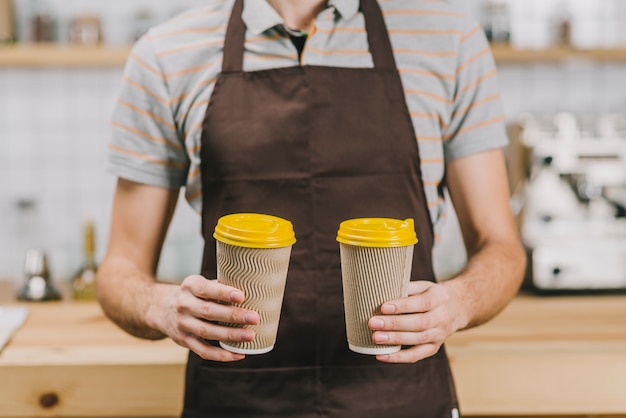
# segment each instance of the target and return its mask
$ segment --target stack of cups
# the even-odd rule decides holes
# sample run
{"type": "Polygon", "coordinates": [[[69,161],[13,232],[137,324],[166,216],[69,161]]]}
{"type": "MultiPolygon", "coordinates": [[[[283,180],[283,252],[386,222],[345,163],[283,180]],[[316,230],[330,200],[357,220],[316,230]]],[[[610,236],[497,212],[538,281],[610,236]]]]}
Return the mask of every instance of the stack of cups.
{"type": "Polygon", "coordinates": [[[246,300],[238,306],[258,312],[260,320],[259,325],[224,324],[229,326],[255,329],[256,339],[250,342],[240,342],[220,341],[220,346],[228,351],[244,354],[263,354],[271,351],[275,345],[292,246],[296,241],[292,224],[288,221],[271,215],[240,213],[225,216],[219,219],[214,234],[217,246],[217,274],[218,282],[237,288],[244,292],[246,300]]]}
{"type": "Polygon", "coordinates": [[[371,317],[381,315],[381,307],[383,303],[408,296],[408,285],[410,281],[414,246],[417,240],[412,219],[401,220],[385,218],[362,218],[348,220],[341,223],[336,239],[340,244],[341,261],[346,327],[349,348],[355,352],[368,355],[389,354],[400,350],[401,346],[380,345],[373,342],[372,336],[373,332],[367,325],[371,317]]]}

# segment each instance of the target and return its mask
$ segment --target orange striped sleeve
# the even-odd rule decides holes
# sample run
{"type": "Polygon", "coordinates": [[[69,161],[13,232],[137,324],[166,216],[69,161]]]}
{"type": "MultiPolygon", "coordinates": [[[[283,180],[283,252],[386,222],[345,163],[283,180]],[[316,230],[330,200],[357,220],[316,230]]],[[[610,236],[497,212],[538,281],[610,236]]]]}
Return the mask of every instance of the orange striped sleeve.
{"type": "Polygon", "coordinates": [[[117,152],[135,157],[158,165],[170,167],[179,169],[183,169],[187,167],[186,163],[164,160],[158,159],[146,154],[141,153],[136,151],[127,149],[115,144],[109,144],[108,146],[110,150],[117,152]]]}
{"type": "Polygon", "coordinates": [[[452,134],[449,134],[444,137],[445,140],[449,139],[454,136],[481,128],[483,128],[504,121],[505,119],[504,115],[498,117],[478,123],[465,127],[452,134]]]}
{"type": "MultiPolygon", "coordinates": [[[[423,0],[421,1],[427,2],[439,4],[445,4],[445,1],[443,0],[423,0]]],[[[398,0],[396,0],[378,0],[379,3],[394,2],[398,0]]]]}
{"type": "Polygon", "coordinates": [[[200,152],[201,148],[201,144],[198,144],[191,147],[188,147],[188,151],[191,153],[196,154],[200,152]]]}
{"type": "Polygon", "coordinates": [[[431,119],[436,121],[441,127],[445,129],[447,125],[442,119],[440,115],[435,113],[417,112],[410,112],[410,116],[412,117],[419,118],[431,119]]]}
{"type": "Polygon", "coordinates": [[[183,29],[167,32],[157,34],[151,33],[151,39],[156,40],[160,39],[164,39],[173,37],[188,34],[196,34],[201,33],[201,34],[217,32],[226,32],[226,26],[221,25],[223,26],[211,27],[191,28],[187,29],[183,29]]]}
{"type": "Polygon", "coordinates": [[[283,38],[283,36],[279,33],[272,35],[263,35],[255,37],[250,38],[246,40],[246,43],[255,43],[259,42],[277,40],[283,38]]]}
{"type": "Polygon", "coordinates": [[[171,105],[175,105],[177,104],[189,96],[193,92],[197,92],[200,87],[203,87],[215,83],[216,79],[217,78],[210,78],[212,79],[202,80],[198,83],[192,88],[190,90],[180,94],[180,95],[174,98],[170,101],[171,105]]]}
{"type": "Polygon", "coordinates": [[[194,170],[191,170],[188,174],[189,177],[197,177],[201,175],[201,168],[199,167],[194,170]]]}
{"type": "Polygon", "coordinates": [[[481,51],[471,57],[457,68],[457,74],[461,72],[469,66],[474,62],[480,58],[490,53],[491,51],[489,47],[487,47],[481,51]]]}
{"type": "MultiPolygon", "coordinates": [[[[185,133],[185,137],[188,137],[191,132],[195,130],[202,130],[204,126],[204,122],[198,122],[190,127],[185,133]]],[[[189,151],[196,152],[196,148],[195,147],[191,149],[189,151]]]]}
{"type": "Polygon", "coordinates": [[[493,70],[481,77],[466,85],[459,90],[461,94],[466,92],[475,87],[479,84],[487,80],[496,76],[497,72],[494,68],[493,70]]]}
{"type": "Polygon", "coordinates": [[[191,110],[200,107],[204,106],[208,106],[210,99],[206,99],[208,100],[203,100],[194,102],[187,110],[183,112],[178,116],[178,120],[180,121],[184,121],[191,110]]]}
{"type": "Polygon", "coordinates": [[[485,104],[499,100],[501,97],[500,92],[495,94],[491,95],[482,99],[478,100],[463,108],[458,109],[453,115],[453,118],[456,118],[465,114],[470,111],[470,110],[485,104]]]}
{"type": "Polygon", "coordinates": [[[440,142],[442,141],[442,137],[440,136],[429,136],[421,135],[418,133],[416,137],[417,140],[420,141],[429,141],[440,142]]]}
{"type": "Polygon", "coordinates": [[[413,94],[418,95],[430,98],[446,104],[450,105],[454,104],[452,100],[432,93],[414,89],[408,89],[403,91],[408,95],[413,94]]]}
{"type": "Polygon", "coordinates": [[[123,77],[124,82],[145,93],[155,100],[161,103],[169,106],[170,100],[162,97],[153,92],[139,83],[131,79],[127,76],[123,77]]]}
{"type": "Polygon", "coordinates": [[[178,150],[184,150],[183,145],[169,141],[164,138],[155,136],[133,127],[125,125],[116,121],[112,121],[111,125],[128,132],[142,137],[150,140],[157,143],[169,146],[178,150]]]}
{"type": "Polygon", "coordinates": [[[439,57],[455,57],[457,52],[453,51],[435,51],[417,50],[405,48],[394,48],[393,51],[396,54],[412,54],[428,56],[439,57]]]}
{"type": "Polygon", "coordinates": [[[192,67],[177,71],[170,72],[165,74],[165,78],[168,80],[172,78],[191,74],[197,72],[205,70],[215,65],[215,62],[210,62],[212,63],[205,64],[198,66],[192,67]]]}
{"type": "Polygon", "coordinates": [[[229,17],[230,13],[223,12],[219,12],[212,10],[204,10],[200,11],[194,10],[188,13],[184,13],[172,19],[172,21],[180,22],[191,19],[197,18],[198,15],[209,15],[214,16],[220,15],[224,17],[229,17]]]}
{"type": "Polygon", "coordinates": [[[133,60],[140,64],[140,65],[148,70],[152,73],[156,75],[160,78],[164,77],[161,71],[160,71],[151,65],[150,65],[143,60],[139,57],[133,52],[132,51],[129,57],[133,60]]]}
{"type": "Polygon", "coordinates": [[[431,71],[419,69],[399,68],[397,70],[401,73],[413,74],[423,76],[433,77],[439,79],[443,79],[451,81],[455,81],[455,75],[449,74],[443,74],[431,71]]]}
{"type": "Polygon", "coordinates": [[[363,33],[365,32],[365,28],[361,27],[338,27],[331,29],[320,28],[316,26],[315,31],[311,34],[316,33],[324,34],[328,35],[334,33],[363,33]]]}
{"type": "Polygon", "coordinates": [[[407,10],[384,10],[383,13],[385,15],[433,15],[455,17],[459,17],[461,18],[466,17],[466,13],[437,10],[424,10],[411,9],[407,10]]]}
{"type": "Polygon", "coordinates": [[[391,34],[409,35],[416,36],[423,36],[427,35],[432,36],[438,36],[455,35],[459,36],[463,33],[459,30],[453,29],[441,30],[437,30],[415,29],[411,30],[407,29],[390,29],[387,31],[391,34]]]}
{"type": "Polygon", "coordinates": [[[223,40],[213,40],[209,41],[201,42],[172,49],[163,51],[158,53],[157,57],[161,58],[166,56],[183,52],[190,51],[203,48],[210,46],[219,45],[223,44],[223,40]]]}
{"type": "Polygon", "coordinates": [[[155,120],[162,124],[164,126],[172,130],[176,130],[176,126],[170,122],[166,120],[160,116],[153,113],[145,110],[137,106],[122,99],[118,99],[117,103],[120,105],[128,108],[139,114],[146,116],[155,120]]]}
{"type": "Polygon", "coordinates": [[[439,115],[435,113],[415,112],[410,112],[410,115],[413,117],[423,118],[434,119],[438,121],[440,121],[440,119],[439,115]]]}
{"type": "Polygon", "coordinates": [[[423,159],[420,161],[422,165],[423,164],[442,164],[444,163],[444,159],[442,158],[431,158],[429,159],[423,159]]]}
{"type": "Polygon", "coordinates": [[[308,52],[312,52],[317,53],[323,55],[359,55],[370,54],[369,50],[365,49],[359,50],[344,49],[338,50],[324,50],[317,48],[313,47],[309,47],[305,49],[308,52]]]}
{"type": "Polygon", "coordinates": [[[187,200],[190,201],[201,197],[202,195],[202,188],[200,188],[194,192],[188,193],[186,196],[187,200]]]}
{"type": "Polygon", "coordinates": [[[463,43],[467,41],[482,30],[482,28],[480,25],[476,25],[474,28],[467,33],[462,36],[460,40],[462,44],[463,43]]]}
{"type": "Polygon", "coordinates": [[[174,105],[180,102],[189,96],[190,92],[185,92],[183,93],[182,93],[178,96],[175,97],[170,100],[170,104],[173,105],[174,105]]]}
{"type": "Polygon", "coordinates": [[[298,60],[298,55],[296,54],[277,55],[275,54],[265,54],[261,55],[255,54],[248,57],[248,56],[245,58],[263,60],[281,59],[298,60]]]}

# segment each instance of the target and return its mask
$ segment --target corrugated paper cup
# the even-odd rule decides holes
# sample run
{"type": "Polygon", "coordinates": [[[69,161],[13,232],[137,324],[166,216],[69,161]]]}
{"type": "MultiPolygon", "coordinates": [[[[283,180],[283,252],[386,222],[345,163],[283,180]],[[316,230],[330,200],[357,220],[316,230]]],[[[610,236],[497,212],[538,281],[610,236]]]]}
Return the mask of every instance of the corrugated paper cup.
{"type": "Polygon", "coordinates": [[[414,246],[417,240],[412,219],[401,220],[386,218],[359,218],[342,222],[337,235],[337,240],[340,244],[341,262],[345,315],[348,344],[350,349],[355,352],[368,355],[389,354],[400,350],[401,346],[395,346],[375,344],[372,339],[373,332],[368,326],[368,321],[374,316],[381,315],[380,309],[383,303],[407,296],[411,273],[414,246]]]}
{"type": "Polygon", "coordinates": [[[238,306],[256,311],[261,317],[258,325],[225,324],[234,327],[242,327],[254,329],[256,333],[255,341],[241,342],[220,341],[221,347],[232,352],[244,354],[261,354],[269,352],[274,348],[278,327],[292,245],[296,242],[292,224],[288,221],[271,215],[248,213],[227,215],[219,219],[214,234],[217,246],[217,278],[219,282],[242,290],[246,296],[245,301],[238,306]]]}

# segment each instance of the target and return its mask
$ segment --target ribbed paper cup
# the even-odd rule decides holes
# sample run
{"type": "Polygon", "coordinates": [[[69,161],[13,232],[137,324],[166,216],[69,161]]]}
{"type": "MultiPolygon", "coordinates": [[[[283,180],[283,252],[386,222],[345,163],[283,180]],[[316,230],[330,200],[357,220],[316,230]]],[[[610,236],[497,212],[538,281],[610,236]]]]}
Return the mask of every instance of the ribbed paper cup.
{"type": "Polygon", "coordinates": [[[274,348],[280,317],[292,245],[295,241],[292,225],[286,220],[268,215],[254,214],[234,214],[220,218],[214,234],[217,246],[217,268],[218,282],[240,289],[246,295],[246,299],[238,306],[258,312],[260,319],[259,325],[225,324],[231,326],[255,329],[256,339],[250,342],[219,341],[221,347],[232,352],[244,354],[261,354],[269,352],[274,348]]]}
{"type": "Polygon", "coordinates": [[[411,274],[414,245],[417,241],[412,219],[400,220],[384,218],[362,218],[342,222],[337,239],[340,243],[342,277],[343,287],[346,329],[349,348],[355,352],[368,355],[387,354],[399,351],[401,346],[374,344],[372,337],[373,332],[368,326],[369,320],[374,316],[381,315],[381,307],[383,303],[407,296],[411,274]]]}

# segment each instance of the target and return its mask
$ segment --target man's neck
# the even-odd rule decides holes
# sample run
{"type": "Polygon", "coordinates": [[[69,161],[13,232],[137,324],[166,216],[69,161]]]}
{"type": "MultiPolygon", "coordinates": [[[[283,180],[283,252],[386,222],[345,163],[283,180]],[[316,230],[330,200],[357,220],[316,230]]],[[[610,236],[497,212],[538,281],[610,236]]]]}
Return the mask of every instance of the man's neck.
{"type": "Polygon", "coordinates": [[[328,0],[268,0],[268,1],[284,20],[286,25],[290,28],[305,31],[309,31],[317,14],[326,6],[328,0]]]}

